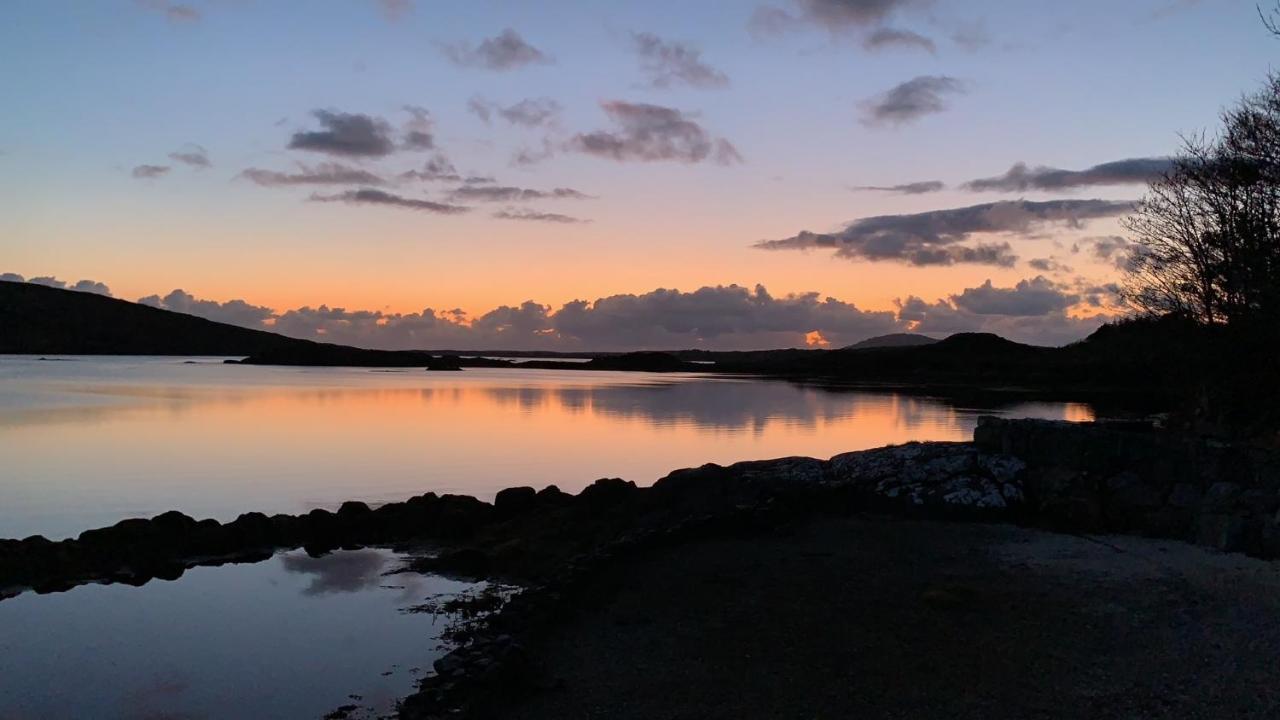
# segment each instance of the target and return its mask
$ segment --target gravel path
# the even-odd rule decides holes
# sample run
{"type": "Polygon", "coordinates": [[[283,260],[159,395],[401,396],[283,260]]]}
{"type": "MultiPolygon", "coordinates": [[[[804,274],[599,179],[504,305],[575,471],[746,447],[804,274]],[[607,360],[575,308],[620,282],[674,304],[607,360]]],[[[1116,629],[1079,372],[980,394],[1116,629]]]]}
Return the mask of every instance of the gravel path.
{"type": "Polygon", "coordinates": [[[1176,542],[1123,538],[1079,538],[1005,526],[852,518],[827,520],[760,537],[705,540],[620,565],[592,583],[583,610],[533,654],[555,685],[507,714],[520,719],[632,718],[1091,718],[1280,718],[1280,565],[1216,553],[1176,542]]]}

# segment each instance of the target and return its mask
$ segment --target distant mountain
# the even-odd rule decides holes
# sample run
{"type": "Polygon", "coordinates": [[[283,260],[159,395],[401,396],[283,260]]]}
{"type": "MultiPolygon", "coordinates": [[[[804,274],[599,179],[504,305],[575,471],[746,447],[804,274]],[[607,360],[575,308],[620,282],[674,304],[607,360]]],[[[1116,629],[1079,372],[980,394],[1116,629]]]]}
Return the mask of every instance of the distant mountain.
{"type": "Polygon", "coordinates": [[[23,354],[190,355],[249,355],[263,352],[315,347],[319,344],[262,331],[243,328],[99,295],[19,282],[0,281],[0,353],[23,354]]]}
{"type": "Polygon", "coordinates": [[[845,350],[855,350],[894,347],[914,347],[932,344],[939,340],[923,335],[912,333],[893,333],[866,339],[843,348],[845,350]]]}

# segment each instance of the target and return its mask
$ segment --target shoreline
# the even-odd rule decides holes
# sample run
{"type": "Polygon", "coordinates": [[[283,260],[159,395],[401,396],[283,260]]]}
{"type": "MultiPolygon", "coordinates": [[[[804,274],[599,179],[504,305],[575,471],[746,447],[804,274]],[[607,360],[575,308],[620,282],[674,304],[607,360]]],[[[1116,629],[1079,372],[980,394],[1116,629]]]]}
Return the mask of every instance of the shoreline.
{"type": "Polygon", "coordinates": [[[551,627],[566,610],[564,599],[624,561],[710,538],[753,537],[834,517],[886,517],[928,522],[993,523],[1078,535],[1105,533],[1165,538],[1263,558],[1280,558],[1280,453],[1254,448],[1232,448],[1159,431],[1137,422],[1077,423],[983,417],[971,442],[912,443],[841,454],[826,460],[797,457],[678,469],[645,488],[619,479],[600,479],[575,496],[554,488],[508,487],[489,504],[468,496],[426,494],[373,509],[361,502],[346,502],[335,512],[317,510],[299,516],[246,513],[226,524],[168,512],[151,519],[130,519],[56,543],[39,537],[0,541],[0,600],[19,591],[58,592],[89,582],[145,583],[153,578],[175,580],[190,567],[262,560],[283,549],[302,547],[316,556],[335,549],[377,545],[438,549],[412,564],[413,571],[515,584],[524,589],[480,622],[403,704],[402,718],[423,718],[470,706],[477,697],[503,697],[496,688],[537,689],[542,682],[530,667],[527,649],[531,636],[551,627]]]}

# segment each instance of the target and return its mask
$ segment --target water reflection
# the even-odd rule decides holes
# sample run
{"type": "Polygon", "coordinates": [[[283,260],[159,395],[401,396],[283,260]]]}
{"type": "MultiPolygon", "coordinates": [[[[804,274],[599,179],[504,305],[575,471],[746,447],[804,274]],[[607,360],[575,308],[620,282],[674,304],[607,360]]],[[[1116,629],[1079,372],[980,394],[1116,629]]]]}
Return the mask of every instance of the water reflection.
{"type": "Polygon", "coordinates": [[[364,549],[311,558],[296,550],[259,563],[193,568],[176,581],[154,581],[142,586],[86,585],[50,595],[25,594],[0,602],[0,718],[93,718],[98,719],[319,717],[356,697],[372,718],[393,711],[395,701],[411,692],[419,675],[436,657],[440,627],[430,615],[400,612],[430,596],[473,590],[476,585],[415,574],[380,577],[377,573],[398,567],[404,558],[386,549],[364,549]],[[414,592],[406,594],[404,583],[413,580],[414,592]]]}
{"type": "Polygon", "coordinates": [[[280,555],[280,560],[284,571],[310,576],[310,582],[302,592],[306,595],[320,595],[337,592],[355,592],[378,586],[383,582],[382,573],[387,559],[384,553],[371,549],[332,552],[319,557],[296,553],[280,555]]]}
{"type": "MultiPolygon", "coordinates": [[[[174,359],[94,359],[71,363],[42,363],[0,357],[0,524],[0,537],[65,536],[126,517],[179,509],[192,515],[229,520],[245,510],[295,513],[357,499],[373,502],[397,500],[429,490],[490,496],[503,486],[555,484],[571,492],[602,476],[620,476],[644,485],[678,467],[789,455],[829,456],[840,452],[914,440],[960,440],[970,436],[979,410],[970,404],[882,391],[836,389],[781,382],[688,375],[561,371],[473,370],[447,374],[186,364],[174,359]]],[[[1062,403],[1019,403],[980,411],[1074,419],[1091,418],[1088,406],[1062,403]]]]}

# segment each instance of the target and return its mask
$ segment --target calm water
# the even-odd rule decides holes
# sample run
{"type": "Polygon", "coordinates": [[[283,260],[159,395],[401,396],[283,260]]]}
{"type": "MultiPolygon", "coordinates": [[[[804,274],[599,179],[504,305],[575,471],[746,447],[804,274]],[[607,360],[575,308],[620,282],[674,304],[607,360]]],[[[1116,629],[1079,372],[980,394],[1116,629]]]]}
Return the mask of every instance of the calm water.
{"type": "Polygon", "coordinates": [[[176,582],[153,581],[141,587],[88,585],[52,595],[25,594],[0,602],[0,718],[7,720],[48,719],[155,720],[161,718],[318,718],[342,705],[355,704],[365,709],[358,717],[375,717],[392,709],[396,700],[409,694],[435,658],[444,619],[400,611],[433,595],[458,593],[471,585],[409,573],[383,576],[401,560],[387,550],[364,549],[311,558],[295,550],[255,564],[190,569],[176,582]]]}
{"type": "MultiPolygon", "coordinates": [[[[151,516],[170,509],[226,521],[248,510],[297,513],[355,498],[374,503],[401,499],[430,490],[490,497],[503,486],[553,484],[574,492],[600,477],[622,477],[646,485],[675,468],[799,454],[819,457],[909,440],[969,439],[978,414],[992,411],[891,393],[835,391],[780,382],[681,375],[568,371],[468,370],[460,373],[227,366],[220,359],[86,358],[52,361],[0,355],[0,538],[41,534],[58,539],[134,516],[151,516]]],[[[1002,414],[1089,420],[1089,406],[1057,403],[1025,403],[995,409],[1002,414]]]]}

